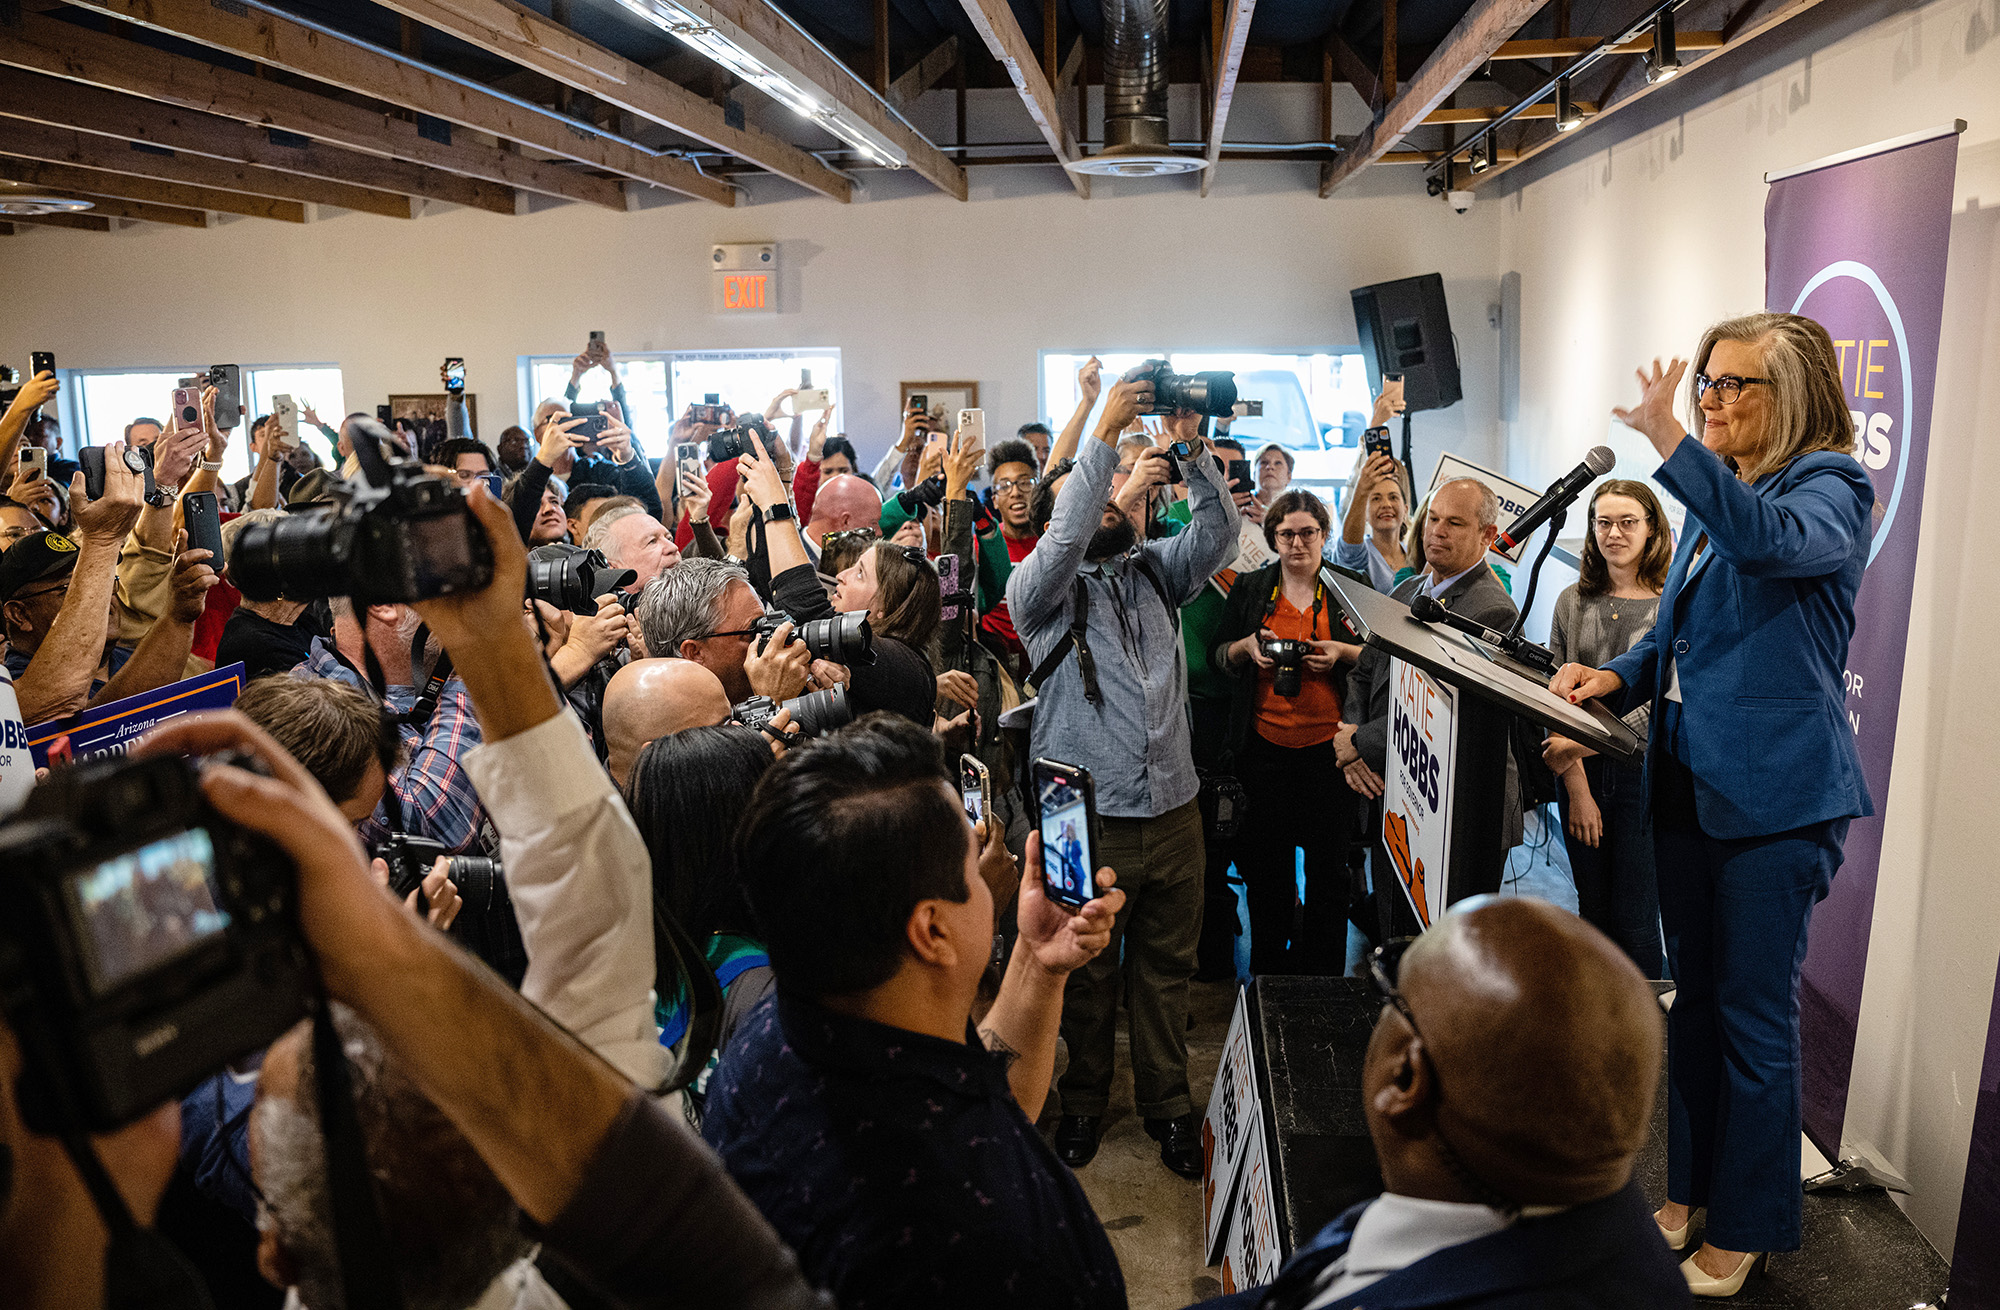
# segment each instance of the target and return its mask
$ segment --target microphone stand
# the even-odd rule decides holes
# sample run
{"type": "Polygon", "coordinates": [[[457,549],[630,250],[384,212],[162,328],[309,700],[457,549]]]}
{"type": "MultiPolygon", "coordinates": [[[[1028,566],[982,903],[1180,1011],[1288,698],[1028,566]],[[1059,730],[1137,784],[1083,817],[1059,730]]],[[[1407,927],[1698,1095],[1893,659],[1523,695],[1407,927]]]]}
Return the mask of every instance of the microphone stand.
{"type": "Polygon", "coordinates": [[[1415,481],[1412,445],[1412,415],[1410,410],[1406,408],[1401,415],[1402,423],[1402,445],[1401,460],[1409,477],[1412,494],[1414,493],[1415,481]]]}
{"type": "Polygon", "coordinates": [[[1547,535],[1531,566],[1527,588],[1515,621],[1509,631],[1510,636],[1519,636],[1531,611],[1538,586],[1541,571],[1564,524],[1567,512],[1566,508],[1554,514],[1547,522],[1547,535]]]}

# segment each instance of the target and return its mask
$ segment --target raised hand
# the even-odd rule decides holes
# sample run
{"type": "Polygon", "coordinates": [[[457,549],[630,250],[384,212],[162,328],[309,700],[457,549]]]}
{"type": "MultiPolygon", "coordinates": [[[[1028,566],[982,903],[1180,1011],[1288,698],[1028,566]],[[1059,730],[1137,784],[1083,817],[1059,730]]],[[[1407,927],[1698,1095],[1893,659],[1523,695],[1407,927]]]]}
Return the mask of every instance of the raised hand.
{"type": "Polygon", "coordinates": [[[1093,354],[1078,373],[1078,383],[1081,394],[1086,403],[1094,405],[1102,390],[1101,361],[1093,354]]]}
{"type": "Polygon", "coordinates": [[[1647,436],[1663,460],[1670,455],[1686,434],[1674,412],[1674,397],[1686,371],[1687,363],[1676,356],[1666,367],[1656,357],[1649,369],[1641,368],[1635,372],[1642,393],[1638,404],[1630,408],[1614,408],[1613,414],[1621,423],[1647,436]]]}
{"type": "Polygon", "coordinates": [[[1074,912],[1048,898],[1043,888],[1043,856],[1039,833],[1032,833],[1028,840],[1017,915],[1018,928],[1036,963],[1053,975],[1065,975],[1089,962],[1108,946],[1113,923],[1126,898],[1116,887],[1116,874],[1109,866],[1097,870],[1095,881],[1099,894],[1074,912]]]}

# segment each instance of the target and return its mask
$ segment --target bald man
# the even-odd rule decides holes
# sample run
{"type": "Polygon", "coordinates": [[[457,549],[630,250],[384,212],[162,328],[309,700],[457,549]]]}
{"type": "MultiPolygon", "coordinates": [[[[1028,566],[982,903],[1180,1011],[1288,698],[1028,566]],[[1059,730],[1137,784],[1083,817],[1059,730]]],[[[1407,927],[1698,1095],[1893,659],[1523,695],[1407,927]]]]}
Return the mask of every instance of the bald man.
{"type": "Polygon", "coordinates": [[[731,713],[731,703],[718,677],[700,664],[686,659],[648,659],[631,661],[611,679],[604,694],[603,715],[607,749],[607,768],[621,789],[636,758],[651,741],[697,726],[712,726],[726,721],[731,713]]]}
{"type": "Polygon", "coordinates": [[[1462,902],[1409,947],[1399,963],[1379,952],[1376,988],[1385,999],[1363,1063],[1363,1110],[1385,1182],[1385,1193],[1344,1213],[1293,1256],[1272,1286],[1207,1303],[1212,1309],[1347,1310],[1365,1304],[1375,1310],[1444,1304],[1493,1310],[1524,1310],[1552,1306],[1655,1310],[1692,1304],[1688,1287],[1631,1172],[1647,1137],[1663,1052],[1663,1019],[1652,990],[1620,948],[1575,915],[1534,899],[1481,897],[1462,902]]]}
{"type": "Polygon", "coordinates": [[[817,564],[822,539],[827,533],[864,528],[880,532],[882,501],[879,491],[871,484],[859,477],[851,475],[837,475],[820,484],[813,501],[812,515],[803,532],[810,553],[817,564]]]}

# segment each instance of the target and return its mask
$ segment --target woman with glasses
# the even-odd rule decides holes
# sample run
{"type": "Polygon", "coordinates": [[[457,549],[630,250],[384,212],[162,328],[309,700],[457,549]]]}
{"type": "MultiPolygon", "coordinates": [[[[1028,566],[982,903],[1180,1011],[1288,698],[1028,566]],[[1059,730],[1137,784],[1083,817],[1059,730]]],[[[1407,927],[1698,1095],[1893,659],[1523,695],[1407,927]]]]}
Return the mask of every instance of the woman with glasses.
{"type": "Polygon", "coordinates": [[[1346,858],[1357,798],[1345,784],[1332,741],[1340,726],[1345,672],[1360,655],[1339,600],[1319,576],[1331,520],[1325,505],[1308,491],[1292,490],[1278,494],[1263,518],[1266,543],[1278,553],[1276,562],[1237,579],[1230,592],[1211,665],[1235,679],[1228,748],[1248,799],[1248,811],[1236,841],[1236,861],[1248,895],[1252,974],[1345,972],[1346,858]],[[1302,920],[1296,930],[1296,855],[1305,850],[1306,896],[1302,920]]]}
{"type": "Polygon", "coordinates": [[[783,481],[754,434],[755,453],[746,453],[737,461],[743,489],[765,524],[774,600],[800,625],[846,612],[866,612],[873,637],[873,660],[849,664],[848,695],[856,716],[879,709],[899,713],[928,729],[932,727],[938,686],[929,652],[940,627],[942,603],[938,574],[921,550],[879,541],[863,551],[854,563],[840,573],[831,598],[806,555],[783,481]]]}
{"type": "MultiPolygon", "coordinates": [[[[1579,742],[1551,733],[1544,747],[1544,760],[1564,785],[1559,797],[1571,870],[1578,894],[1579,914],[1624,948],[1647,979],[1667,977],[1662,948],[1651,817],[1642,764],[1606,760],[1579,742]]],[[[1633,647],[1653,625],[1674,550],[1659,501],[1646,483],[1607,479],[1592,495],[1579,579],[1557,598],[1548,643],[1558,662],[1600,667],[1633,647]]],[[[1625,721],[1643,736],[1650,730],[1650,708],[1642,705],[1628,712],[1625,721]]]]}
{"type": "Polygon", "coordinates": [[[1765,1253],[1801,1246],[1801,1131],[1798,992],[1810,918],[1839,867],[1849,821],[1874,812],[1845,708],[1843,675],[1857,592],[1869,557],[1875,491],[1868,471],[1852,457],[1854,434],[1835,345],[1822,325],[1797,315],[1760,313],[1715,324],[1699,342],[1688,396],[1699,436],[1688,436],[1675,415],[1675,392],[1688,369],[1681,360],[1640,370],[1641,400],[1614,415],[1647,437],[1664,461],[1654,478],[1688,509],[1655,624],[1632,649],[1599,668],[1571,662],[1558,669],[1550,688],[1574,701],[1616,695],[1650,707],[1653,727],[1647,758],[1669,968],[1679,988],[1669,1019],[1669,1200],[1655,1216],[1671,1247],[1688,1243],[1692,1211],[1707,1208],[1702,1247],[1681,1266],[1697,1296],[1732,1296],[1765,1253]]]}

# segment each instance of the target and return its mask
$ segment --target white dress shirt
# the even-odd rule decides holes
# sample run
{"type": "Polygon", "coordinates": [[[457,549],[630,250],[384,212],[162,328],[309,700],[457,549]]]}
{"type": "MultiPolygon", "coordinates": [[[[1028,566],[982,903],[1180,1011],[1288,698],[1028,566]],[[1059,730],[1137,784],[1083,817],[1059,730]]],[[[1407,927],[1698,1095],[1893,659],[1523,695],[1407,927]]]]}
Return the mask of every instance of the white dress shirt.
{"type": "Polygon", "coordinates": [[[654,1088],[665,1079],[667,1052],[659,1045],[653,994],[655,976],[651,857],[612,780],[597,760],[578,720],[568,709],[526,732],[470,750],[462,762],[500,835],[504,873],[529,961],[520,993],[640,1086],[654,1088]]]}
{"type": "MultiPolygon", "coordinates": [[[[1443,1249],[1473,1241],[1511,1226],[1513,1218],[1484,1205],[1421,1199],[1385,1192],[1362,1213],[1355,1226],[1347,1254],[1324,1270],[1317,1295],[1308,1303],[1307,1310],[1328,1306],[1443,1249]]],[[[1537,1208],[1538,1213],[1554,1213],[1553,1209],[1537,1208]]]]}

